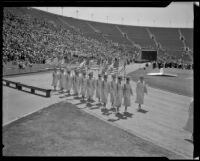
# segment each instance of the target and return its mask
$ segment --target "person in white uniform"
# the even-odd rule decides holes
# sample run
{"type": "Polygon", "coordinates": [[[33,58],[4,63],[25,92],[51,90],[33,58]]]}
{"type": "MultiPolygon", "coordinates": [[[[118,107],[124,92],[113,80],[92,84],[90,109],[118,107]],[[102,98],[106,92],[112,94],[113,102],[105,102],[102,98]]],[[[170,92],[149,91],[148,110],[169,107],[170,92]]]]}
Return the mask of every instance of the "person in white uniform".
{"type": "Polygon", "coordinates": [[[86,73],[84,72],[83,71],[82,76],[80,80],[81,92],[82,100],[84,100],[86,95],[87,83],[86,73]]]}
{"type": "Polygon", "coordinates": [[[120,76],[118,76],[118,81],[116,87],[115,100],[116,114],[119,114],[119,110],[121,106],[122,102],[123,94],[123,87],[121,83],[122,77],[120,76]]]}
{"type": "Polygon", "coordinates": [[[52,79],[52,84],[50,84],[54,87],[54,91],[56,91],[57,83],[58,83],[57,70],[55,67],[54,70],[52,74],[53,80],[52,79]]]}
{"type": "Polygon", "coordinates": [[[101,100],[103,104],[104,109],[106,109],[106,107],[108,96],[110,90],[109,89],[109,82],[107,80],[107,75],[104,75],[104,80],[102,81],[101,90],[101,99],[103,100],[101,100]]]}
{"type": "Polygon", "coordinates": [[[139,104],[138,105],[138,110],[141,110],[141,105],[144,104],[144,94],[147,94],[147,89],[146,84],[144,80],[144,77],[142,76],[140,76],[139,80],[136,85],[136,98],[135,103],[139,104]]]}
{"type": "Polygon", "coordinates": [[[67,71],[66,82],[67,88],[67,92],[70,96],[71,93],[70,92],[72,88],[72,80],[71,71],[69,70],[67,71]]]}
{"type": "Polygon", "coordinates": [[[59,68],[57,74],[58,80],[58,84],[60,91],[62,87],[61,86],[62,82],[61,84],[61,68],[59,68]]]}
{"type": "Polygon", "coordinates": [[[93,73],[89,73],[89,78],[87,80],[87,95],[88,101],[93,101],[93,97],[95,88],[95,80],[93,78],[93,73]]]}
{"type": "Polygon", "coordinates": [[[96,80],[96,97],[98,100],[100,104],[101,101],[101,93],[102,79],[101,74],[98,74],[98,80],[96,80]]]}
{"type": "Polygon", "coordinates": [[[79,75],[78,71],[75,70],[74,73],[75,71],[75,75],[73,77],[73,87],[74,95],[77,96],[78,96],[79,90],[78,92],[79,80],[78,75],[79,75]]]}
{"type": "Polygon", "coordinates": [[[127,107],[131,106],[131,96],[133,96],[133,92],[130,84],[130,77],[127,77],[126,80],[126,82],[123,87],[123,94],[124,100],[125,112],[124,110],[125,114],[127,111],[127,107]]]}
{"type": "Polygon", "coordinates": [[[186,131],[190,132],[192,134],[191,137],[192,142],[193,140],[193,124],[194,118],[193,120],[194,111],[194,107],[193,102],[194,104],[193,100],[192,100],[189,106],[188,115],[188,119],[186,123],[186,124],[183,129],[186,131]]]}
{"type": "Polygon", "coordinates": [[[116,87],[117,86],[116,79],[116,75],[113,74],[112,77],[112,81],[110,83],[110,100],[112,108],[116,108],[114,107],[115,105],[114,106],[115,101],[116,87]]]}
{"type": "Polygon", "coordinates": [[[64,92],[64,89],[66,85],[66,79],[64,69],[61,69],[61,79],[60,77],[61,81],[60,79],[61,86],[60,84],[61,90],[61,92],[64,92]]]}

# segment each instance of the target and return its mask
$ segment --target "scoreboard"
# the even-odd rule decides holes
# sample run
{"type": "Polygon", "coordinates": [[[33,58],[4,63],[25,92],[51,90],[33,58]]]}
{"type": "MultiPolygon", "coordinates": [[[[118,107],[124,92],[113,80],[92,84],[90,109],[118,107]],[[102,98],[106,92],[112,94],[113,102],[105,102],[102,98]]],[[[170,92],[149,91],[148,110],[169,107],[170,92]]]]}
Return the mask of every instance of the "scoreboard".
{"type": "Polygon", "coordinates": [[[156,61],[157,59],[157,51],[155,50],[142,50],[141,53],[141,59],[143,60],[152,61],[156,61]]]}

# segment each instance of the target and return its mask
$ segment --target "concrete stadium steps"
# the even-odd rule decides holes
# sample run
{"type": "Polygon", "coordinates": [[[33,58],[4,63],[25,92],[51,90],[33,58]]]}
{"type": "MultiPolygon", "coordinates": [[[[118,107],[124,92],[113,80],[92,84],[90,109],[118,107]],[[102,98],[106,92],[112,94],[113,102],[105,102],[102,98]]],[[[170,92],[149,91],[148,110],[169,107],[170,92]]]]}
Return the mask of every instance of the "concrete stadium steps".
{"type": "Polygon", "coordinates": [[[185,39],[185,42],[188,47],[189,45],[189,49],[190,47],[193,51],[193,30],[189,29],[180,29],[181,32],[185,39]]]}
{"type": "Polygon", "coordinates": [[[142,47],[147,48],[156,48],[156,46],[154,42],[150,39],[136,38],[130,37],[130,39],[134,41],[134,43],[138,44],[142,47]]]}
{"type": "Polygon", "coordinates": [[[176,56],[178,58],[182,58],[182,55],[183,51],[179,50],[167,50],[167,53],[172,56],[176,56]]]}
{"type": "Polygon", "coordinates": [[[123,36],[121,34],[116,28],[113,24],[102,23],[96,22],[89,22],[90,24],[91,25],[97,30],[102,33],[105,34],[113,36],[120,35],[118,36],[123,36]]]}
{"type": "Polygon", "coordinates": [[[175,40],[171,39],[172,40],[162,39],[157,39],[157,41],[163,46],[161,47],[167,50],[169,49],[170,50],[180,50],[184,47],[181,41],[177,40],[179,41],[175,40]]]}
{"type": "Polygon", "coordinates": [[[101,42],[105,42],[106,40],[101,34],[95,33],[84,33],[86,37],[87,37],[97,40],[101,42]]]}
{"type": "Polygon", "coordinates": [[[128,40],[123,37],[119,35],[114,35],[110,36],[103,36],[109,40],[111,40],[111,41],[116,43],[128,45],[132,45],[132,43],[128,41],[128,40]]]}
{"type": "Polygon", "coordinates": [[[128,26],[121,26],[123,25],[119,26],[118,24],[118,26],[122,32],[126,33],[129,38],[130,39],[135,43],[140,45],[142,47],[155,47],[155,43],[154,42],[150,37],[150,36],[145,27],[128,26]]]}
{"type": "Polygon", "coordinates": [[[91,28],[87,23],[87,21],[75,19],[75,18],[64,17],[63,19],[70,25],[73,26],[81,31],[81,32],[86,33],[94,33],[94,32],[91,28]]]}
{"type": "Polygon", "coordinates": [[[180,37],[178,29],[174,28],[154,28],[150,27],[149,29],[151,33],[155,36],[158,43],[161,43],[162,47],[165,47],[167,49],[174,49],[178,50],[182,48],[183,47],[182,40],[181,42],[180,37]]]}
{"type": "Polygon", "coordinates": [[[113,41],[113,42],[122,44],[131,45],[131,44],[127,39],[123,37],[122,33],[113,25],[111,24],[101,23],[93,22],[88,23],[97,31],[105,36],[102,36],[106,39],[113,41]]]}
{"type": "Polygon", "coordinates": [[[118,26],[121,30],[122,31],[128,34],[130,38],[131,37],[140,38],[142,37],[144,39],[150,39],[150,37],[148,33],[144,27],[134,26],[127,26],[123,25],[122,27],[122,25],[118,25],[118,26]]]}

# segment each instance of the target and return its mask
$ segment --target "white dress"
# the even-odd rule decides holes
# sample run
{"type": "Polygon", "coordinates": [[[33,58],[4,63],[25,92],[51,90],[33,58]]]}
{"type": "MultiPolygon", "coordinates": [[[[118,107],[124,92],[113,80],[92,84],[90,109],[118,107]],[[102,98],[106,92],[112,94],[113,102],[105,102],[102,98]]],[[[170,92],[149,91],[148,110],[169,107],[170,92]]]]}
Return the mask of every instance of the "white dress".
{"type": "Polygon", "coordinates": [[[87,79],[87,98],[92,98],[94,94],[95,86],[95,80],[91,79],[87,79]]]}
{"type": "Polygon", "coordinates": [[[101,98],[103,103],[107,103],[108,95],[110,90],[109,89],[109,82],[105,81],[102,81],[101,90],[101,98]]]}
{"type": "Polygon", "coordinates": [[[188,114],[188,119],[185,126],[184,125],[184,130],[188,131],[189,132],[193,133],[193,120],[194,122],[193,115],[194,114],[193,107],[194,109],[193,104],[193,100],[190,104],[188,114]]]}
{"type": "Polygon", "coordinates": [[[123,90],[124,102],[124,106],[128,107],[129,106],[131,105],[131,97],[133,94],[132,89],[130,84],[124,84],[123,90]]]}
{"type": "Polygon", "coordinates": [[[145,82],[141,83],[143,82],[138,81],[136,87],[136,98],[135,103],[142,104],[144,103],[144,93],[147,93],[147,90],[145,82]]]}
{"type": "Polygon", "coordinates": [[[116,82],[112,81],[111,81],[109,85],[110,87],[109,86],[110,90],[110,102],[113,103],[115,102],[115,98],[116,88],[116,84],[117,86],[116,82]]]}
{"type": "Polygon", "coordinates": [[[115,98],[115,105],[116,107],[120,107],[122,103],[123,91],[123,86],[121,84],[117,83],[116,87],[115,98]]]}
{"type": "Polygon", "coordinates": [[[57,86],[58,81],[57,74],[58,73],[54,72],[52,74],[53,79],[52,82],[52,86],[57,86]]]}
{"type": "Polygon", "coordinates": [[[96,80],[96,98],[100,98],[101,100],[101,90],[102,80],[98,80],[100,79],[96,80]]]}
{"type": "Polygon", "coordinates": [[[61,73],[61,88],[64,89],[65,89],[66,85],[66,75],[65,77],[66,73],[61,73]]]}
{"type": "Polygon", "coordinates": [[[81,95],[85,97],[86,93],[87,85],[87,79],[82,77],[80,80],[80,81],[81,95]]]}
{"type": "Polygon", "coordinates": [[[67,90],[68,91],[70,91],[72,88],[72,76],[68,74],[67,74],[66,78],[67,90]]]}

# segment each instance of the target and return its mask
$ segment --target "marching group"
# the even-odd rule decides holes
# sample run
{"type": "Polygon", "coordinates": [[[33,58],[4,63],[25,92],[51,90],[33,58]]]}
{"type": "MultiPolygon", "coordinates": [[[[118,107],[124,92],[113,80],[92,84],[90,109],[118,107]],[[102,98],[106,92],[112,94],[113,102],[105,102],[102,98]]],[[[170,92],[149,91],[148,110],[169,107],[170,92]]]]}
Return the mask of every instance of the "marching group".
{"type": "MultiPolygon", "coordinates": [[[[95,95],[98,100],[99,104],[103,105],[102,106],[102,109],[106,109],[106,106],[108,102],[108,98],[110,94],[110,102],[113,110],[115,110],[116,114],[119,114],[120,109],[123,104],[125,108],[124,111],[126,114],[128,106],[131,106],[131,98],[133,95],[133,90],[130,84],[130,77],[126,77],[126,82],[122,83],[123,78],[122,76],[118,76],[114,74],[112,76],[112,80],[108,82],[108,75],[106,74],[98,74],[98,79],[93,78],[93,74],[91,71],[86,77],[86,72],[84,71],[79,72],[78,70],[73,70],[73,71],[66,68],[55,68],[52,75],[53,78],[52,83],[53,88],[54,86],[54,90],[55,92],[58,85],[60,91],[63,93],[67,93],[71,95],[73,90],[73,95],[77,97],[80,96],[83,102],[86,98],[88,102],[94,102],[93,98],[95,95]]],[[[143,104],[144,100],[144,96],[145,92],[147,95],[147,88],[143,77],[141,76],[136,86],[136,98],[135,103],[139,104],[138,105],[138,110],[141,110],[141,105],[143,104]]]]}

